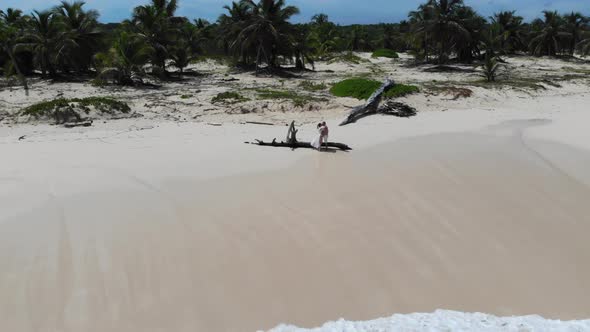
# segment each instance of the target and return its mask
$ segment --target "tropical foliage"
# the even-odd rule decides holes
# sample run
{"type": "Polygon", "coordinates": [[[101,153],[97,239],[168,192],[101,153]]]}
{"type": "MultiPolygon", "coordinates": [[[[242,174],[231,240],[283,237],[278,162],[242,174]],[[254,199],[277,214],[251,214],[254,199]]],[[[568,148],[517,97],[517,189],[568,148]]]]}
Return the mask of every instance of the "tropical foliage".
{"type": "Polygon", "coordinates": [[[488,54],[483,64],[482,65],[482,75],[486,80],[488,82],[495,82],[498,75],[498,72],[500,68],[500,64],[498,62],[496,58],[491,55],[488,54]]]}
{"type": "Polygon", "coordinates": [[[409,52],[419,61],[434,62],[440,64],[451,62],[502,61],[501,56],[518,53],[546,56],[590,55],[590,30],[588,18],[581,13],[542,12],[542,17],[528,23],[514,11],[499,12],[488,18],[483,17],[461,0],[427,0],[408,15],[408,19],[396,24],[385,24],[341,26],[333,23],[326,14],[315,14],[307,24],[293,24],[292,19],[300,13],[298,8],[288,4],[286,0],[239,0],[223,7],[224,13],[214,22],[177,16],[178,0],[147,0],[145,4],[136,7],[129,19],[120,23],[100,24],[98,12],[90,9],[81,1],[63,1],[56,7],[26,13],[14,8],[0,9],[0,71],[6,75],[16,75],[25,84],[25,76],[38,75],[49,78],[82,76],[97,76],[101,81],[122,84],[139,84],[146,75],[156,79],[166,79],[173,75],[185,75],[187,67],[199,57],[227,57],[235,65],[245,69],[262,70],[272,73],[288,65],[298,70],[313,69],[316,60],[353,59],[356,51],[374,52],[376,57],[387,56],[394,57],[399,52],[409,52]]]}

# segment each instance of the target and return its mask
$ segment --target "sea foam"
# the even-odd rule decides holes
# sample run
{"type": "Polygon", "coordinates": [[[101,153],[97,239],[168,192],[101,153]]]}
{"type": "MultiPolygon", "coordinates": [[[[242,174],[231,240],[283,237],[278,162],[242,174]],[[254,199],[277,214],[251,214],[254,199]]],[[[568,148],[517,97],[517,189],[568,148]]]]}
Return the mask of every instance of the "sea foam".
{"type": "Polygon", "coordinates": [[[546,332],[550,331],[569,332],[590,331],[590,320],[579,320],[569,321],[549,320],[537,315],[514,317],[497,317],[492,315],[480,313],[467,313],[443,310],[428,314],[422,313],[409,314],[405,315],[397,314],[388,318],[383,318],[370,321],[360,322],[347,321],[342,319],[334,322],[329,322],[318,328],[306,329],[288,325],[281,325],[268,332],[380,332],[439,331],[469,331],[494,332],[498,331],[517,332],[546,332]]]}

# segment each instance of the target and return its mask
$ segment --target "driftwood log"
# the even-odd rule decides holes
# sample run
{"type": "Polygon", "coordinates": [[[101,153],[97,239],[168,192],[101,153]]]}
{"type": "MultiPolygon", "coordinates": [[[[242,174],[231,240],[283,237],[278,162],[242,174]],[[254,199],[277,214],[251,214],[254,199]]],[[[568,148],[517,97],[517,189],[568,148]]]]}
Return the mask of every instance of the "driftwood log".
{"type": "Polygon", "coordinates": [[[380,105],[383,98],[383,94],[388,90],[397,84],[392,80],[387,79],[382,85],[381,87],[372,94],[364,105],[358,106],[352,109],[348,116],[339,124],[342,126],[355,122],[364,117],[375,114],[384,114],[402,117],[408,117],[416,115],[416,110],[408,105],[402,103],[390,101],[386,102],[384,105],[380,105]]]}
{"type": "MultiPolygon", "coordinates": [[[[295,123],[296,122],[292,121],[289,127],[288,133],[285,141],[281,142],[277,142],[276,138],[269,142],[265,142],[261,140],[256,139],[255,142],[244,142],[247,144],[252,144],[262,146],[279,147],[292,148],[290,149],[304,148],[315,149],[310,142],[302,142],[298,141],[296,136],[298,131],[295,127],[295,123]]],[[[332,142],[326,142],[322,144],[322,148],[333,148],[338,149],[344,151],[349,151],[353,149],[347,145],[342,143],[332,142]]]]}
{"type": "Polygon", "coordinates": [[[92,119],[87,121],[73,122],[67,122],[62,124],[65,128],[84,127],[90,127],[93,123],[92,119]]]}

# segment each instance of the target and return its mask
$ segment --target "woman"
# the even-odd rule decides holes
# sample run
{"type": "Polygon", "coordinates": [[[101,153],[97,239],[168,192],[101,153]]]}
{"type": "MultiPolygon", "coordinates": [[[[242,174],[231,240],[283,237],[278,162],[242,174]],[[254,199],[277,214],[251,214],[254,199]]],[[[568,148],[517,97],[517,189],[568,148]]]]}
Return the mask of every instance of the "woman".
{"type": "Polygon", "coordinates": [[[318,150],[320,150],[323,142],[323,135],[324,131],[323,128],[322,123],[319,123],[316,127],[318,134],[315,139],[311,142],[312,147],[318,150]]]}

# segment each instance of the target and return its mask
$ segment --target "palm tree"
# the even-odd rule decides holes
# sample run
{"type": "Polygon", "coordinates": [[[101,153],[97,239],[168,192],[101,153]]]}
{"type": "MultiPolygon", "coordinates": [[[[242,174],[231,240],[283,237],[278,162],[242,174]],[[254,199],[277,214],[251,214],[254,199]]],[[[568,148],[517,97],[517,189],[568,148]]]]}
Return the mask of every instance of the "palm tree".
{"type": "Polygon", "coordinates": [[[328,54],[342,49],[341,44],[343,43],[342,39],[339,35],[337,29],[332,28],[325,33],[321,33],[321,30],[314,26],[307,40],[309,47],[314,49],[315,57],[320,59],[325,58],[328,54]]]}
{"type": "Polygon", "coordinates": [[[486,80],[488,82],[493,82],[495,81],[497,77],[497,73],[500,67],[500,66],[497,61],[497,59],[489,54],[487,54],[486,57],[485,61],[482,66],[483,72],[482,71],[482,75],[486,80]]]}
{"type": "Polygon", "coordinates": [[[315,40],[311,40],[316,37],[309,30],[308,26],[302,25],[296,25],[293,30],[293,51],[295,59],[296,68],[300,70],[304,70],[306,62],[310,64],[314,70],[315,68],[313,55],[317,51],[314,46],[318,44],[315,40]]]}
{"type": "Polygon", "coordinates": [[[428,31],[427,24],[432,18],[432,12],[427,8],[427,4],[421,4],[416,11],[411,11],[409,15],[411,31],[411,43],[414,44],[415,53],[418,58],[423,58],[427,61],[429,61],[429,50],[430,38],[428,31]]]}
{"type": "Polygon", "coordinates": [[[537,19],[533,22],[533,26],[537,31],[534,32],[534,37],[529,44],[529,48],[532,54],[538,56],[545,55],[554,56],[561,50],[560,43],[563,39],[567,38],[571,35],[563,30],[563,18],[555,11],[544,11],[544,20],[537,19]]]}
{"type": "Polygon", "coordinates": [[[358,25],[354,25],[348,37],[347,46],[347,50],[351,52],[354,51],[364,51],[370,49],[371,47],[368,41],[369,37],[366,31],[363,26],[358,25]]]}
{"type": "Polygon", "coordinates": [[[585,25],[588,23],[588,18],[584,16],[578,12],[573,12],[564,16],[566,26],[565,29],[570,35],[569,51],[570,55],[573,55],[577,44],[581,41],[585,25]]]}
{"type": "Polygon", "coordinates": [[[263,58],[265,63],[271,68],[276,67],[277,51],[288,38],[291,26],[288,20],[294,15],[299,14],[299,8],[285,5],[285,0],[259,0],[258,4],[251,0],[242,0],[252,9],[252,13],[244,28],[240,33],[234,44],[238,45],[242,50],[254,47],[256,50],[256,67],[259,68],[263,58]]]}
{"type": "Polygon", "coordinates": [[[188,41],[184,39],[179,39],[175,44],[170,51],[171,64],[177,68],[178,68],[181,76],[184,72],[184,68],[185,68],[196,58],[193,52],[193,48],[188,41]]]}
{"type": "Polygon", "coordinates": [[[315,56],[319,58],[323,58],[329,53],[338,51],[344,48],[343,41],[336,26],[332,21],[331,23],[327,14],[317,14],[312,17],[310,25],[311,27],[310,34],[307,42],[311,44],[310,47],[315,49],[315,56]]]}
{"type": "Polygon", "coordinates": [[[152,61],[155,67],[162,74],[166,74],[166,61],[169,57],[169,47],[173,44],[175,36],[178,33],[177,24],[179,20],[175,20],[174,14],[178,7],[177,0],[152,0],[150,4],[141,6],[134,8],[133,14],[131,22],[137,33],[141,34],[154,50],[152,61]]]}
{"type": "Polygon", "coordinates": [[[481,40],[482,48],[485,49],[486,57],[489,56],[493,57],[498,60],[500,60],[500,54],[504,54],[508,53],[506,50],[506,45],[505,40],[506,34],[501,32],[505,30],[500,23],[492,23],[487,29],[483,35],[481,40]]]}
{"type": "Polygon", "coordinates": [[[0,51],[4,52],[8,56],[9,60],[6,66],[6,74],[10,75],[13,69],[19,79],[24,88],[27,96],[28,94],[28,86],[27,81],[22,72],[20,68],[19,63],[16,58],[14,54],[14,50],[16,42],[17,32],[16,28],[9,25],[4,15],[0,15],[0,51]]]}
{"type": "Polygon", "coordinates": [[[448,59],[450,52],[456,43],[469,41],[471,37],[470,33],[465,27],[465,23],[459,15],[459,11],[465,7],[463,0],[430,0],[425,4],[420,6],[418,12],[409,13],[411,17],[417,19],[415,32],[420,35],[426,40],[434,42],[437,49],[439,63],[445,63],[448,59]]]}
{"type": "Polygon", "coordinates": [[[312,24],[318,25],[322,25],[330,23],[328,14],[320,13],[312,16],[311,20],[312,24]]]}
{"type": "Polygon", "coordinates": [[[194,20],[194,24],[191,24],[191,31],[187,38],[189,43],[192,47],[193,53],[201,52],[205,52],[215,47],[215,45],[211,43],[215,40],[215,26],[205,19],[200,18],[194,20]]]}
{"type": "Polygon", "coordinates": [[[400,39],[401,34],[395,29],[394,25],[390,24],[381,24],[382,30],[382,34],[379,40],[379,44],[380,44],[382,48],[389,49],[398,49],[401,43],[400,39]]]}
{"type": "Polygon", "coordinates": [[[83,7],[86,3],[81,1],[72,2],[62,1],[60,5],[54,8],[54,12],[61,20],[69,37],[75,42],[70,44],[65,51],[68,55],[65,65],[67,67],[73,67],[77,70],[82,71],[88,70],[92,62],[92,59],[98,48],[99,39],[102,35],[98,28],[98,21],[99,13],[94,10],[85,11],[83,7]]]}
{"type": "Polygon", "coordinates": [[[118,84],[125,85],[134,85],[134,77],[142,77],[145,73],[145,67],[152,57],[153,49],[146,41],[144,36],[121,31],[116,38],[110,50],[106,53],[100,53],[96,55],[96,59],[99,69],[99,78],[113,78],[118,84]]]}
{"type": "Polygon", "coordinates": [[[228,55],[231,49],[240,59],[240,61],[247,62],[247,58],[248,52],[246,52],[234,43],[249,20],[252,13],[251,7],[243,1],[236,2],[234,1],[231,6],[225,5],[223,8],[229,13],[220,15],[218,22],[220,32],[218,37],[224,51],[224,54],[228,55]]]}
{"type": "Polygon", "coordinates": [[[57,19],[55,13],[51,11],[44,11],[42,12],[34,11],[31,18],[31,24],[30,29],[23,37],[24,43],[17,45],[17,49],[27,48],[33,53],[34,60],[40,69],[44,78],[48,71],[52,78],[56,75],[56,64],[63,55],[64,45],[71,45],[76,43],[72,40],[65,36],[63,26],[59,19],[57,19]]]}
{"type": "Polygon", "coordinates": [[[485,34],[486,20],[470,7],[466,6],[460,6],[457,11],[457,15],[458,21],[462,23],[463,27],[469,34],[468,38],[453,38],[454,45],[459,61],[471,63],[475,57],[479,57],[481,53],[481,41],[485,39],[485,34]]]}
{"type": "Polygon", "coordinates": [[[504,11],[502,12],[495,13],[491,20],[492,24],[497,26],[498,28],[500,48],[503,53],[512,54],[517,50],[522,48],[523,42],[522,30],[523,28],[523,17],[515,15],[515,11],[504,11]]]}
{"type": "Polygon", "coordinates": [[[9,8],[5,11],[0,10],[0,20],[4,21],[6,25],[20,28],[24,27],[25,23],[23,19],[23,13],[20,9],[9,8]]]}

